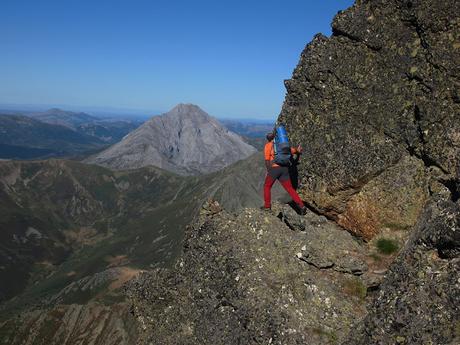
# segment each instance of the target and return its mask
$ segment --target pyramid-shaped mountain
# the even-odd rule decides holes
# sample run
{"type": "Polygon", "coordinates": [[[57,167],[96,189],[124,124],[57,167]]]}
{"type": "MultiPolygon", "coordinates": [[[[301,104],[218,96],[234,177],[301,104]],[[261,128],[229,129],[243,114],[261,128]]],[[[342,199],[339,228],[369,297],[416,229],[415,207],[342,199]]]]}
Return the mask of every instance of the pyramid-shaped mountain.
{"type": "Polygon", "coordinates": [[[195,175],[217,171],[228,165],[245,158],[256,152],[255,148],[244,142],[240,136],[224,128],[220,123],[197,106],[190,104],[179,104],[165,114],[153,117],[118,143],[96,155],[88,158],[86,162],[100,165],[119,170],[126,169],[132,169],[152,165],[183,175],[195,175]]]}

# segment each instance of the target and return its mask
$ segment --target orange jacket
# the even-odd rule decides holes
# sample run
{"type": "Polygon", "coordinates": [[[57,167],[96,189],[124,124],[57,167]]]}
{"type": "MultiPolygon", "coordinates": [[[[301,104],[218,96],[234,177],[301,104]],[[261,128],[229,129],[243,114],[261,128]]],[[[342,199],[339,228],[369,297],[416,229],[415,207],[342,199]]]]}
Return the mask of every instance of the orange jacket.
{"type": "MultiPolygon", "coordinates": [[[[275,158],[274,141],[273,140],[271,141],[266,143],[264,149],[264,155],[265,161],[269,161],[272,162],[271,165],[273,167],[280,166],[275,163],[273,163],[273,162],[275,158]]],[[[293,155],[298,153],[297,149],[293,147],[291,147],[291,154],[293,155]]]]}

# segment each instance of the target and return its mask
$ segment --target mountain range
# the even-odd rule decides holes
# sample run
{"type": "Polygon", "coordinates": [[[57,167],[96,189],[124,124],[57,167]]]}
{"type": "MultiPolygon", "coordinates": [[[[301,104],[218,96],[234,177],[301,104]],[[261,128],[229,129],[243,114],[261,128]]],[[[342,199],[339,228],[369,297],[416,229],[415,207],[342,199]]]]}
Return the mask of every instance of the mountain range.
{"type": "Polygon", "coordinates": [[[7,114],[0,114],[0,158],[7,159],[26,159],[56,157],[74,157],[88,155],[118,141],[128,133],[138,127],[142,121],[134,120],[102,119],[83,113],[78,113],[54,109],[41,113],[7,114]]]}
{"type": "Polygon", "coordinates": [[[103,147],[106,144],[99,138],[75,131],[67,127],[45,123],[35,119],[26,116],[14,115],[0,115],[0,158],[23,158],[27,159],[39,157],[62,156],[81,153],[103,147]]]}
{"type": "Polygon", "coordinates": [[[92,116],[83,112],[78,112],[65,111],[61,109],[57,108],[51,108],[45,112],[33,113],[28,115],[43,122],[51,124],[60,125],[71,128],[75,130],[79,126],[83,124],[91,122],[100,121],[100,119],[94,116],[92,116]]]}
{"type": "Polygon", "coordinates": [[[67,111],[57,108],[52,108],[45,112],[33,113],[27,114],[30,116],[43,122],[51,124],[60,125],[70,128],[75,131],[93,137],[97,138],[108,144],[112,144],[117,142],[130,132],[138,127],[143,121],[135,119],[101,118],[82,112],[75,112],[67,111]]]}

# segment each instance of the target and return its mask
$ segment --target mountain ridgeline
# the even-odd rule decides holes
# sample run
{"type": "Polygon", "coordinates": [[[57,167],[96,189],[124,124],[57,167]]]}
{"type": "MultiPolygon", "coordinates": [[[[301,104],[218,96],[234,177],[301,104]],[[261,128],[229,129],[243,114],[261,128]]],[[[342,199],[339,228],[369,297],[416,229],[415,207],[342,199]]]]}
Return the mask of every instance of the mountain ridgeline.
{"type": "Polygon", "coordinates": [[[0,115],[0,158],[21,158],[26,159],[38,157],[61,156],[72,154],[77,154],[97,148],[102,148],[105,143],[98,138],[74,131],[66,127],[45,123],[29,117],[20,115],[0,115]]]}
{"type": "Polygon", "coordinates": [[[179,104],[170,111],[162,115],[153,117],[118,143],[103,151],[85,160],[85,162],[97,164],[119,170],[138,168],[151,165],[183,175],[195,175],[217,171],[228,165],[245,158],[255,153],[256,149],[243,141],[241,137],[234,133],[227,130],[216,120],[210,116],[197,106],[189,104],[179,104]]]}
{"type": "Polygon", "coordinates": [[[112,144],[119,141],[130,132],[138,127],[143,121],[133,118],[125,119],[113,117],[111,118],[101,118],[82,112],[78,112],[67,111],[56,108],[52,108],[45,112],[41,113],[33,113],[28,115],[32,117],[46,123],[63,126],[71,129],[79,133],[98,139],[107,144],[112,144]]]}
{"type": "Polygon", "coordinates": [[[0,159],[25,159],[59,157],[81,157],[102,149],[122,139],[125,135],[139,126],[141,121],[135,120],[105,119],[92,116],[85,113],[78,113],[56,109],[51,109],[42,113],[26,113],[18,115],[0,114],[0,159]]]}

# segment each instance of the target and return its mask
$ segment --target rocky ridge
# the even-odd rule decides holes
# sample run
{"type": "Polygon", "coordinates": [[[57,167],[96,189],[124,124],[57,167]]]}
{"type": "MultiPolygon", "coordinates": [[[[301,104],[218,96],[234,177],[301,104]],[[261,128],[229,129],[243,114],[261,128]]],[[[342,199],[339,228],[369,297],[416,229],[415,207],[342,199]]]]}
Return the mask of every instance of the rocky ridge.
{"type": "Polygon", "coordinates": [[[238,215],[232,215],[223,210],[216,201],[205,205],[197,221],[187,229],[183,247],[183,253],[173,269],[160,269],[143,274],[129,283],[127,290],[133,301],[133,312],[140,325],[140,344],[305,344],[334,344],[342,341],[352,328],[355,321],[366,314],[365,301],[367,285],[381,275],[374,273],[375,267],[366,248],[359,244],[352,236],[324,217],[310,212],[304,217],[299,216],[287,205],[275,204],[272,213],[255,209],[246,209],[238,215]]]}
{"type": "Polygon", "coordinates": [[[195,223],[187,228],[181,257],[172,269],[159,269],[144,273],[128,283],[126,290],[132,301],[133,315],[139,324],[139,344],[342,344],[346,345],[391,344],[458,344],[460,337],[459,325],[460,271],[460,207],[450,201],[436,200],[427,207],[413,232],[399,254],[385,255],[376,250],[375,242],[361,242],[326,218],[311,212],[301,217],[287,204],[274,204],[273,213],[256,209],[246,209],[238,215],[229,214],[215,201],[205,205],[195,223]]]}
{"type": "Polygon", "coordinates": [[[194,175],[213,172],[217,171],[237,161],[248,157],[256,152],[255,148],[246,143],[236,134],[227,130],[216,120],[211,117],[196,105],[188,104],[179,104],[167,113],[152,118],[137,129],[126,136],[123,140],[104,151],[86,160],[87,163],[93,163],[120,170],[138,168],[150,165],[156,166],[169,171],[183,175],[194,175]]]}

